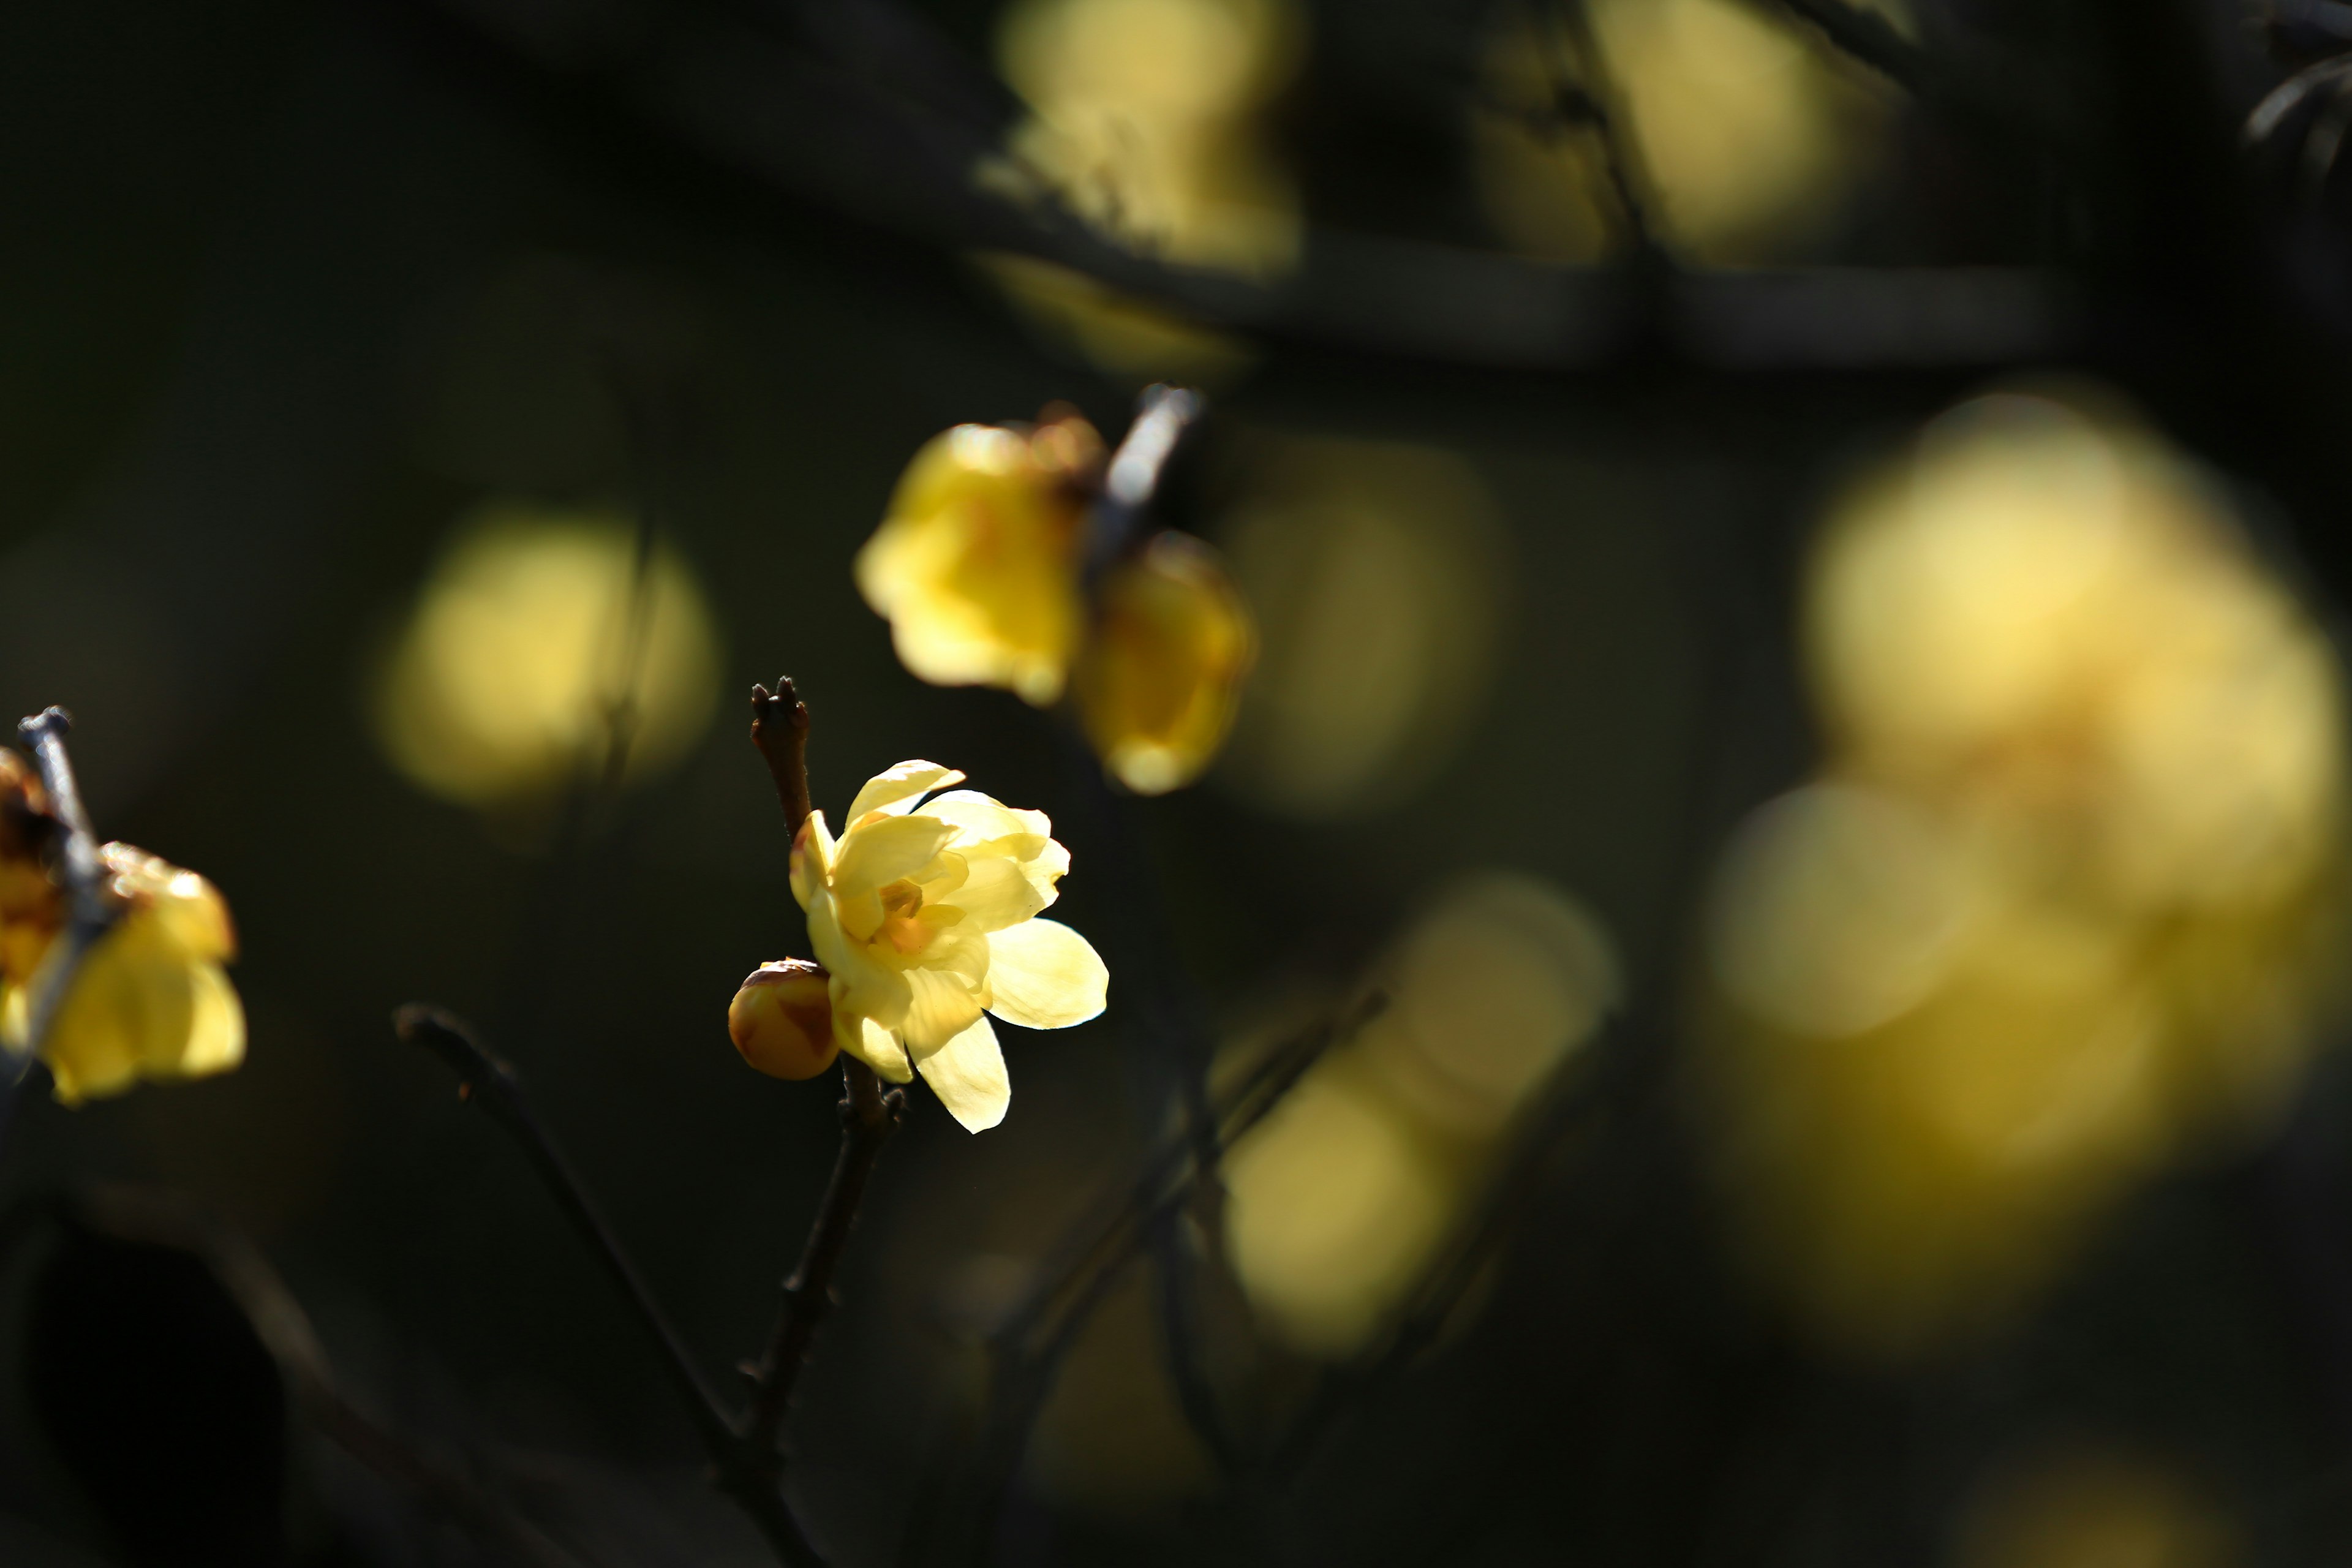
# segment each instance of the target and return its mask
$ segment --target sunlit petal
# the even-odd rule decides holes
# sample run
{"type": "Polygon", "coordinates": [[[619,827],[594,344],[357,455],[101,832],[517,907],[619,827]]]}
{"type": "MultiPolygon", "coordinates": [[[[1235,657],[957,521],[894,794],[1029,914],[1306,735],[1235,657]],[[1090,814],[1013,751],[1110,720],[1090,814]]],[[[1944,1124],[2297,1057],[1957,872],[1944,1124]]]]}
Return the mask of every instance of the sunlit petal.
{"type": "Polygon", "coordinates": [[[919,1062],[919,1070],[948,1110],[966,1130],[976,1133],[999,1125],[1009,1109],[1010,1085],[1003,1055],[989,1019],[982,1014],[971,1026],[919,1062]]]}
{"type": "Polygon", "coordinates": [[[877,888],[924,870],[953,835],[946,825],[920,816],[881,818],[865,823],[844,837],[833,864],[832,881],[836,896],[845,891],[877,888]]]}
{"type": "Polygon", "coordinates": [[[898,1031],[908,1048],[919,1062],[969,1027],[983,1012],[981,1000],[968,977],[944,969],[915,968],[905,973],[910,1000],[898,1031]]]}
{"type": "Polygon", "coordinates": [[[797,901],[806,910],[814,892],[830,881],[835,845],[822,810],[810,811],[794,840],[790,858],[790,885],[797,901]]]}
{"type": "Polygon", "coordinates": [[[844,819],[854,826],[862,821],[867,813],[878,811],[893,816],[902,816],[912,810],[923,795],[947,785],[964,781],[965,773],[921,760],[908,760],[871,778],[854,799],[844,819]]]}
{"type": "Polygon", "coordinates": [[[1108,972],[1103,961],[1083,936],[1068,927],[1052,920],[1034,919],[992,934],[989,980],[992,994],[990,1010],[1005,1021],[1034,1028],[1048,1029],[1070,1026],[1098,1016],[1107,1005],[1108,972]]]}

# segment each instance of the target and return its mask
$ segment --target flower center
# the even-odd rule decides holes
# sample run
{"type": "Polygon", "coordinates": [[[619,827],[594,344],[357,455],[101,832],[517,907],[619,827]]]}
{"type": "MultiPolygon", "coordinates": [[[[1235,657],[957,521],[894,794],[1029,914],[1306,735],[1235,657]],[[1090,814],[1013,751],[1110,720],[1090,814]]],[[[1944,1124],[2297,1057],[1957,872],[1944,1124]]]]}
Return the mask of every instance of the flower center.
{"type": "Polygon", "coordinates": [[[918,918],[922,902],[922,892],[911,879],[901,879],[884,887],[878,893],[885,915],[876,938],[903,955],[919,954],[929,943],[933,933],[918,918]]]}

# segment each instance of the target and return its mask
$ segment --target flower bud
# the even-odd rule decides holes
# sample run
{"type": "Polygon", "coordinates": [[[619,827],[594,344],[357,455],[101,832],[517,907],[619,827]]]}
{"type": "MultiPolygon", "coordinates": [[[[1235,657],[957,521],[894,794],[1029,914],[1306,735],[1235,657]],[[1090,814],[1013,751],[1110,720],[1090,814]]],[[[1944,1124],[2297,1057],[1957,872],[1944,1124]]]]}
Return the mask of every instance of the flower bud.
{"type": "Polygon", "coordinates": [[[1244,679],[1255,658],[1253,619],[1213,551],[1189,535],[1170,531],[1155,536],[1139,554],[1112,567],[1102,584],[1096,634],[1077,674],[1077,697],[1088,739],[1113,775],[1138,794],[1160,795],[1192,783],[1214,758],[1231,728],[1244,679]]]}
{"type": "Polygon", "coordinates": [[[747,1064],[779,1079],[800,1080],[816,1077],[831,1066],[836,1054],[826,970],[806,960],[790,959],[766,963],[748,976],[730,1003],[728,1015],[729,1034],[747,1064]]]}

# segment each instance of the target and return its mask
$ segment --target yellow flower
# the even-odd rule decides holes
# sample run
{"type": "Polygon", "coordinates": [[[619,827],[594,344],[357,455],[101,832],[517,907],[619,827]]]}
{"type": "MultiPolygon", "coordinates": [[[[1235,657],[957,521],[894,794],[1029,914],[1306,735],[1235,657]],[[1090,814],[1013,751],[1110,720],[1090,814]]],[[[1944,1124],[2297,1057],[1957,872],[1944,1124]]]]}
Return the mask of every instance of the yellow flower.
{"type": "MultiPolygon", "coordinates": [[[[100,852],[110,878],[107,893],[122,910],[117,922],[85,952],[40,1046],[59,1100],[68,1104],[123,1091],[142,1078],[184,1079],[229,1070],[243,1059],[246,1038],[244,1010],[221,965],[235,955],[235,938],[226,905],[208,880],[126,845],[110,842],[100,852]]],[[[12,946],[0,978],[0,1040],[21,1051],[30,1029],[29,989],[36,972],[21,965],[63,950],[46,941],[12,946]]],[[[53,904],[47,935],[60,928],[53,904]]]]}
{"type": "Polygon", "coordinates": [[[885,521],[856,558],[856,579],[868,604],[891,623],[896,650],[909,671],[931,684],[1000,686],[1040,708],[1055,702],[1064,688],[1081,630],[1079,561],[1091,476],[1101,461],[1101,440],[1087,422],[1074,416],[1026,429],[964,424],[922,447],[899,482],[885,521]]]}
{"type": "Polygon", "coordinates": [[[802,959],[768,963],[748,976],[730,1003],[727,1020],[731,1039],[748,1064],[771,1077],[800,1081],[816,1077],[831,1066],[838,1052],[832,1031],[828,976],[823,968],[802,959]]]}
{"type": "Polygon", "coordinates": [[[1160,795],[1192,783],[1215,756],[1230,730],[1244,679],[1255,657],[1255,634],[1248,611],[1214,553],[1191,536],[1169,531],[1154,537],[1141,552],[1112,568],[1103,582],[1094,635],[1077,671],[1077,698],[1088,739],[1113,775],[1138,794],[1160,795]]]}
{"type": "Polygon", "coordinates": [[[1066,925],[1035,917],[1053,902],[1070,859],[1043,813],[1015,810],[974,791],[952,791],[919,805],[927,793],[963,781],[961,772],[908,760],[871,779],[850,805],[845,831],[836,841],[821,812],[811,812],[793,845],[790,875],[818,961],[827,969],[835,1042],[885,1078],[903,1084],[919,1070],[961,1124],[976,1132],[1001,1122],[1009,1103],[1009,1081],[988,1014],[1029,1028],[1062,1028],[1096,1017],[1105,1007],[1108,970],[1087,941],[1066,925]]]}

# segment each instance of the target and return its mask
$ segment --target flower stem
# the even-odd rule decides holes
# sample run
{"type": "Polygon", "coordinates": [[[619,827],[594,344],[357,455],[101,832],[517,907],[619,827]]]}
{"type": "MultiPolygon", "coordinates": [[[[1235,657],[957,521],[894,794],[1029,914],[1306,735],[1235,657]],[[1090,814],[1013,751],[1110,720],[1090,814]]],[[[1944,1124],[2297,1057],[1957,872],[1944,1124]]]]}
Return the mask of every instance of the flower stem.
{"type": "Polygon", "coordinates": [[[870,1067],[846,1056],[842,1058],[846,1096],[840,1104],[844,1133],[833,1175],[797,1268],[784,1284],[784,1304],[759,1366],[746,1437],[764,1453],[772,1453],[800,1373],[805,1364],[816,1333],[833,1306],[831,1288],[873,1167],[883,1145],[903,1118],[904,1093],[885,1089],[870,1067]]]}

